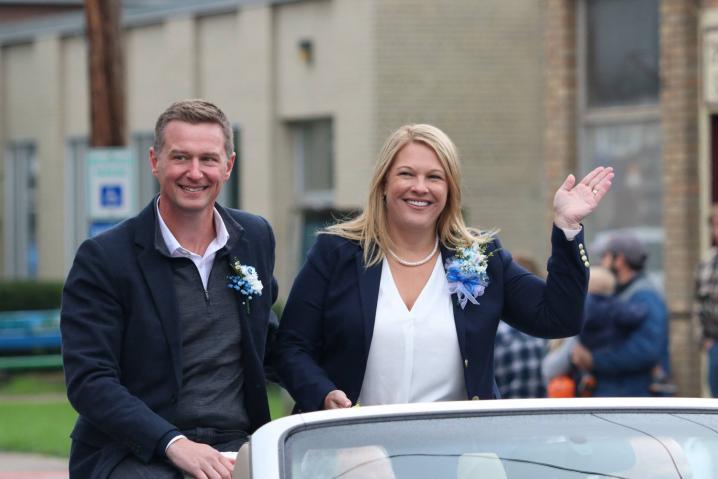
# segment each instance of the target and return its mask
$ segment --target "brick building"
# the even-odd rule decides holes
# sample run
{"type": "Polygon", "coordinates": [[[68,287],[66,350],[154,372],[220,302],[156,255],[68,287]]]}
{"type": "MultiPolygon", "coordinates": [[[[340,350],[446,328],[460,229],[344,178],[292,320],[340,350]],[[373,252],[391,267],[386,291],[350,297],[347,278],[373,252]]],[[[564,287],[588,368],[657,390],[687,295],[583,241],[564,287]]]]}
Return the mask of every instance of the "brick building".
{"type": "Polygon", "coordinates": [[[709,246],[710,236],[706,222],[709,204],[718,200],[718,148],[717,95],[709,90],[718,86],[712,75],[715,68],[711,41],[718,26],[718,2],[683,0],[547,0],[545,84],[546,92],[545,154],[547,182],[551,183],[571,169],[586,170],[596,164],[611,164],[618,172],[612,206],[601,211],[591,224],[591,230],[599,232],[616,228],[630,228],[648,243],[654,257],[650,267],[664,289],[671,313],[671,347],[674,376],[681,395],[701,395],[701,379],[698,350],[690,320],[694,267],[709,246]]]}
{"type": "MultiPolygon", "coordinates": [[[[539,180],[543,173],[542,60],[543,10],[540,2],[451,0],[447,2],[400,0],[184,0],[125,3],[122,31],[126,69],[128,144],[134,153],[133,211],[143,207],[158,190],[146,164],[155,119],[168,104],[177,98],[204,97],[219,103],[236,126],[238,165],[221,202],[267,216],[274,226],[278,245],[277,260],[280,297],[284,297],[312,239],[313,231],[336,214],[362,207],[371,171],[378,149],[388,134],[406,122],[430,122],[445,130],[456,142],[464,158],[465,211],[470,223],[483,228],[499,227],[506,246],[545,258],[550,224],[544,212],[546,186],[539,180]]],[[[77,247],[93,227],[85,187],[89,108],[86,48],[82,13],[0,26],[0,166],[3,177],[0,212],[0,270],[5,278],[64,278],[77,247]]]]}
{"type": "MultiPolygon", "coordinates": [[[[218,103],[234,122],[239,162],[221,202],[264,215],[273,223],[277,237],[277,274],[283,299],[317,228],[335,215],[362,207],[375,155],[387,134],[406,122],[429,122],[443,128],[456,142],[464,159],[464,209],[470,225],[500,228],[505,247],[544,259],[547,255],[552,194],[568,172],[584,173],[596,164],[612,164],[619,173],[614,190],[586,227],[591,243],[616,228],[633,228],[651,247],[650,273],[664,286],[672,315],[672,348],[675,376],[682,395],[699,395],[698,357],[689,320],[693,266],[709,245],[705,218],[708,206],[717,197],[718,140],[718,73],[711,50],[718,27],[718,0],[358,0],[156,0],[126,2],[122,25],[126,70],[128,145],[134,153],[133,212],[143,207],[158,190],[146,163],[155,118],[173,99],[202,96],[218,103]]],[[[0,24],[0,274],[6,278],[64,278],[78,245],[92,229],[85,190],[89,105],[83,14],[70,13],[57,17],[0,24]]]]}

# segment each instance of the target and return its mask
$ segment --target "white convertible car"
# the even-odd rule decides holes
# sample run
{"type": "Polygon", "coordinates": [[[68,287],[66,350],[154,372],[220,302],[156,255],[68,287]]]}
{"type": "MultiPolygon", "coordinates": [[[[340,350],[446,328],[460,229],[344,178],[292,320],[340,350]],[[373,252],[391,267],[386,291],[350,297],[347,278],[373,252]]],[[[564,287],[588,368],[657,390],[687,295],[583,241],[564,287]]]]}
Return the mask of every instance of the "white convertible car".
{"type": "Polygon", "coordinates": [[[567,479],[629,478],[634,479],[718,479],[718,400],[674,398],[626,398],[604,399],[571,399],[476,401],[353,408],[296,415],[276,420],[259,429],[252,437],[248,450],[243,450],[238,458],[234,476],[267,479],[355,479],[360,478],[383,479],[423,478],[538,479],[548,478],[567,479]]]}

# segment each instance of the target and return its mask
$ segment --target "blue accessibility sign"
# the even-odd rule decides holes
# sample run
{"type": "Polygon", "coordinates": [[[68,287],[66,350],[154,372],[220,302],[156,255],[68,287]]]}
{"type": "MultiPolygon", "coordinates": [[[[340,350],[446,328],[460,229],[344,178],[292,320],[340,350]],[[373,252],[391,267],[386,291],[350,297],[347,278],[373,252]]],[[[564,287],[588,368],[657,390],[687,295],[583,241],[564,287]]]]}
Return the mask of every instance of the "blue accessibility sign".
{"type": "Polygon", "coordinates": [[[122,185],[116,184],[112,184],[110,185],[102,185],[100,189],[100,203],[103,208],[119,208],[123,206],[123,190],[122,185]]]}

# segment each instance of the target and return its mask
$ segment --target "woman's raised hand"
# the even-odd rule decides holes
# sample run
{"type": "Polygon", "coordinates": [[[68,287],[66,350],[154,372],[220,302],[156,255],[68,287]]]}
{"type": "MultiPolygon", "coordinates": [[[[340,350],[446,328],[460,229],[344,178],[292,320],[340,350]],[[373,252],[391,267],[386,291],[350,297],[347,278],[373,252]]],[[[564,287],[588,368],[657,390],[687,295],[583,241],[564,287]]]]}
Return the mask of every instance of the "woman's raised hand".
{"type": "Polygon", "coordinates": [[[597,167],[577,183],[573,174],[569,174],[554,196],[554,223],[558,228],[579,229],[581,221],[592,212],[610,189],[614,175],[613,168],[609,167],[597,167]]]}

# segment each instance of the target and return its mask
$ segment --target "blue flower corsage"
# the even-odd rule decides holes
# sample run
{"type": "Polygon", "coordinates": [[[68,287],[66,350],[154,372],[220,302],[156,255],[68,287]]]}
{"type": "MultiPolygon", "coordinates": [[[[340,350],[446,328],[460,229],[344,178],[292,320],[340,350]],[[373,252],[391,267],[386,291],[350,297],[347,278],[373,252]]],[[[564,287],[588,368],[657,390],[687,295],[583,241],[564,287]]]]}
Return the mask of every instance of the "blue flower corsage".
{"type": "Polygon", "coordinates": [[[246,299],[241,303],[246,305],[247,313],[250,314],[250,301],[256,296],[261,296],[263,285],[254,267],[246,265],[242,265],[239,259],[235,258],[230,261],[230,266],[235,273],[227,276],[228,282],[227,286],[239,292],[246,299]]]}
{"type": "Polygon", "coordinates": [[[456,248],[456,254],[445,261],[445,268],[450,294],[456,294],[458,303],[463,310],[469,301],[474,304],[479,304],[476,298],[484,294],[485,289],[489,284],[489,277],[486,271],[488,264],[488,259],[492,256],[493,252],[486,254],[487,243],[474,242],[471,246],[456,248]]]}

